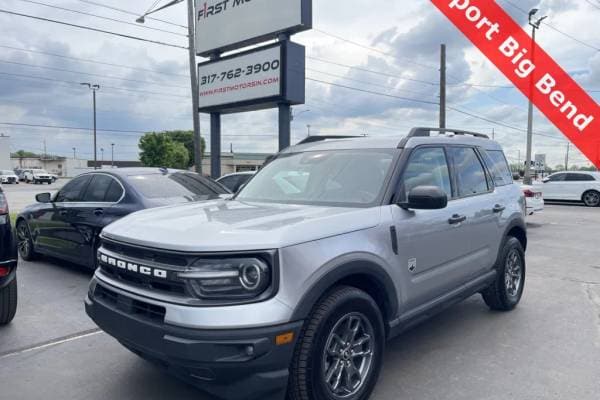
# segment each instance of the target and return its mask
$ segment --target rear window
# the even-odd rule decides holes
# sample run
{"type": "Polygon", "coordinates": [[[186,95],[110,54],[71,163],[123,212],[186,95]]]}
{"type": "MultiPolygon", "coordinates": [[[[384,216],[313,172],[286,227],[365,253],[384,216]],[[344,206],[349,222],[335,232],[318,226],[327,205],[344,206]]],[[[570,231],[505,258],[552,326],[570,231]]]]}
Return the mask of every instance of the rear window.
{"type": "Polygon", "coordinates": [[[219,185],[197,174],[189,172],[181,172],[183,173],[159,174],[153,174],[129,176],[128,180],[133,187],[144,197],[149,199],[168,198],[185,198],[191,201],[196,201],[216,198],[222,194],[227,194],[226,190],[219,185]]]}
{"type": "Polygon", "coordinates": [[[499,150],[489,151],[489,150],[483,152],[485,160],[493,179],[496,187],[508,185],[513,183],[513,178],[507,161],[505,157],[503,152],[499,150]]]}

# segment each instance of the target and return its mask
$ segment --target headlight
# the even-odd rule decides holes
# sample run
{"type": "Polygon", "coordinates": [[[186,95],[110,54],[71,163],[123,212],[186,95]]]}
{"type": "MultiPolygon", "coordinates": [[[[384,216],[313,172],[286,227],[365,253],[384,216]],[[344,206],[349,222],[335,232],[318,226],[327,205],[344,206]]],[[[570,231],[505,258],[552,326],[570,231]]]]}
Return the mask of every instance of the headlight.
{"type": "Polygon", "coordinates": [[[272,278],[271,268],[262,260],[258,258],[237,258],[216,260],[202,259],[195,262],[189,270],[179,273],[178,277],[186,282],[196,296],[202,299],[239,299],[243,300],[252,299],[260,296],[271,286],[272,278]]]}

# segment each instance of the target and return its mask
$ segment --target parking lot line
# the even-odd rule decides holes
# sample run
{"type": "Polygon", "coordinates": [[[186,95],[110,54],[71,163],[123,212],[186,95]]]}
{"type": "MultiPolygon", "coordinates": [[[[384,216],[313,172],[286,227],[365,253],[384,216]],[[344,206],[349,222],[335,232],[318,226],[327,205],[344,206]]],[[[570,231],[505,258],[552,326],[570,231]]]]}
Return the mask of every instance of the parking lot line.
{"type": "Polygon", "coordinates": [[[0,360],[10,357],[26,353],[37,350],[59,345],[62,344],[77,340],[96,335],[103,332],[99,329],[91,329],[85,331],[76,333],[58,338],[48,341],[32,345],[8,352],[0,353],[0,360]]]}

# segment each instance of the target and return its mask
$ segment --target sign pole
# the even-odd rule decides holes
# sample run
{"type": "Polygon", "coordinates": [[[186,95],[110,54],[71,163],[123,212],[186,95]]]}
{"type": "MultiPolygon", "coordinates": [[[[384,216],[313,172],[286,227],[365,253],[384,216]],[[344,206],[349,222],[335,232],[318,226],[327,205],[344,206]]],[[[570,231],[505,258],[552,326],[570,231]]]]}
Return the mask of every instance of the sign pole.
{"type": "Polygon", "coordinates": [[[291,107],[289,103],[281,103],[278,105],[279,113],[279,151],[283,150],[291,145],[291,107]]]}
{"type": "Polygon", "coordinates": [[[202,175],[202,153],[200,124],[199,107],[199,90],[197,80],[197,69],[195,49],[195,23],[194,0],[188,0],[188,32],[189,54],[190,79],[192,95],[193,115],[194,145],[194,160],[196,172],[202,175]]]}
{"type": "MultiPolygon", "coordinates": [[[[217,179],[221,177],[221,112],[212,112],[210,115],[211,137],[211,176],[213,179],[217,179]]],[[[210,56],[210,60],[218,60],[221,58],[219,52],[215,52],[210,56]]]]}

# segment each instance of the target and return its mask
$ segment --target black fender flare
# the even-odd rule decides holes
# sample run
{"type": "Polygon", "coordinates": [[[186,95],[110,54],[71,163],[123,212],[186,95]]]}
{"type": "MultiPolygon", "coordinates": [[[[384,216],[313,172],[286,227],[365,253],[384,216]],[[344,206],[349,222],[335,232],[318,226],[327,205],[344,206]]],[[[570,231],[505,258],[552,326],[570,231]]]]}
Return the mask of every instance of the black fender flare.
{"type": "Polygon", "coordinates": [[[295,308],[292,317],[292,321],[302,320],[308,318],[312,309],[323,296],[333,287],[353,277],[360,277],[364,278],[362,283],[373,287],[367,291],[385,309],[381,310],[388,322],[396,317],[398,312],[398,300],[397,291],[392,279],[384,267],[378,262],[376,257],[372,256],[362,255],[359,259],[350,255],[332,261],[324,266],[329,271],[318,279],[302,297],[295,308]]]}
{"type": "Polygon", "coordinates": [[[527,244],[527,229],[526,224],[523,218],[513,218],[508,224],[504,231],[503,236],[503,242],[508,237],[510,232],[515,228],[518,228],[523,231],[524,235],[523,237],[516,237],[521,241],[523,245],[523,249],[526,250],[527,244]]]}

